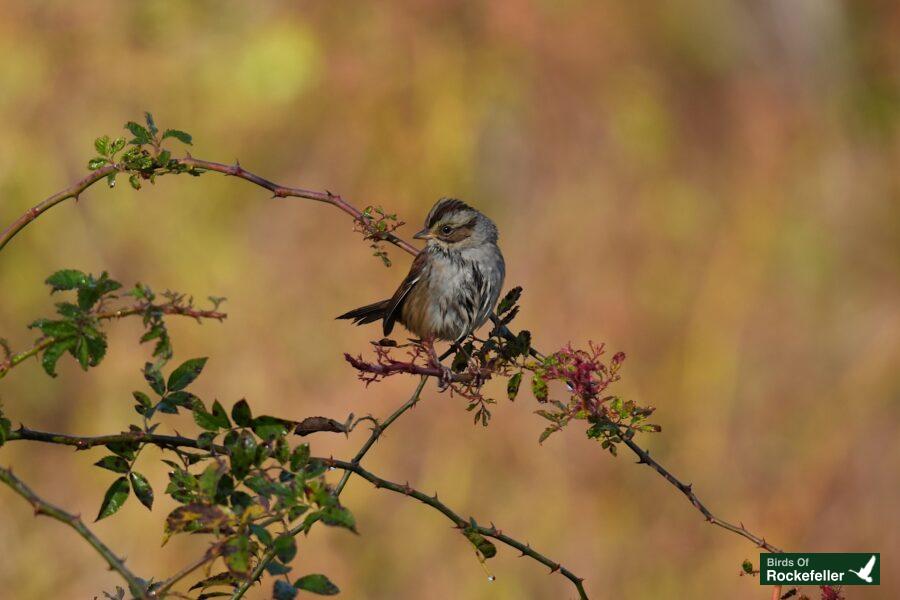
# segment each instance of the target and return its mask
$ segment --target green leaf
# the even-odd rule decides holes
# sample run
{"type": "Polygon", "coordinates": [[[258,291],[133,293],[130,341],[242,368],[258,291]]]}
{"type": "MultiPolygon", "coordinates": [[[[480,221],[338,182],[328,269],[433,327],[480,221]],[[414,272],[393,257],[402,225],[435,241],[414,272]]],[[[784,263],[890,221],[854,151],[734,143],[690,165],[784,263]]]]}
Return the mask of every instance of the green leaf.
{"type": "Polygon", "coordinates": [[[272,560],[266,567],[266,570],[269,574],[274,575],[281,575],[289,573],[292,569],[288,566],[282,564],[276,560],[272,560]]]}
{"type": "Polygon", "coordinates": [[[130,488],[127,479],[123,476],[114,481],[107,491],[101,505],[96,521],[98,521],[111,515],[118,511],[128,498],[130,488]]]}
{"type": "Polygon", "coordinates": [[[104,335],[102,334],[98,337],[87,336],[84,338],[88,353],[88,361],[90,366],[97,366],[102,360],[105,355],[107,348],[107,343],[104,335]]]}
{"type": "Polygon", "coordinates": [[[164,150],[159,153],[156,160],[158,164],[162,166],[166,166],[171,158],[171,154],[168,150],[164,150]]]}
{"type": "Polygon", "coordinates": [[[83,370],[87,371],[90,360],[88,348],[86,340],[83,336],[76,338],[76,344],[73,352],[83,370]]]}
{"type": "Polygon", "coordinates": [[[107,449],[126,460],[133,460],[136,452],[139,447],[139,443],[135,441],[123,441],[119,442],[111,442],[106,445],[107,449]]]}
{"type": "Polygon", "coordinates": [[[69,319],[76,318],[82,316],[84,313],[78,306],[68,302],[56,303],[57,311],[60,315],[69,319]]]}
{"type": "Polygon", "coordinates": [[[193,409],[193,417],[196,424],[203,429],[212,432],[217,432],[220,428],[220,423],[218,419],[208,412],[206,410],[199,402],[193,409]]]}
{"type": "Polygon", "coordinates": [[[149,509],[152,509],[152,507],[154,496],[152,488],[147,479],[140,473],[133,471],[129,473],[129,477],[133,489],[138,499],[143,505],[149,509]]]}
{"type": "Polygon", "coordinates": [[[552,434],[560,430],[558,426],[549,426],[540,435],[538,441],[540,445],[552,434]]]}
{"type": "Polygon", "coordinates": [[[141,190],[141,185],[139,175],[133,174],[129,176],[129,182],[132,188],[136,190],[141,190]]]}
{"type": "Polygon", "coordinates": [[[199,486],[200,491],[209,498],[214,498],[218,487],[219,481],[223,474],[223,467],[217,462],[212,462],[198,478],[199,486]]]}
{"type": "Polygon", "coordinates": [[[183,131],[175,129],[166,129],[161,138],[164,139],[171,137],[175,138],[184,143],[188,145],[192,145],[192,136],[189,134],[183,131]]]}
{"type": "Polygon", "coordinates": [[[217,399],[213,404],[212,411],[212,415],[216,420],[220,428],[226,429],[231,427],[231,423],[225,410],[217,399]]]}
{"type": "Polygon", "coordinates": [[[152,139],[149,131],[141,125],[130,120],[125,126],[134,136],[130,143],[137,145],[142,145],[151,143],[152,139]]]}
{"type": "Polygon", "coordinates": [[[57,291],[74,289],[86,283],[87,279],[87,275],[78,270],[70,269],[66,269],[57,271],[48,277],[44,282],[52,287],[51,293],[57,291]]]}
{"type": "Polygon", "coordinates": [[[172,392],[166,395],[166,400],[172,404],[178,406],[191,410],[196,406],[199,399],[197,396],[189,392],[181,390],[183,391],[172,392]]]}
{"type": "Polygon", "coordinates": [[[513,401],[517,397],[519,390],[523,374],[522,372],[518,372],[512,375],[508,381],[507,388],[507,393],[509,400],[513,401]]]}
{"type": "Polygon", "coordinates": [[[287,431],[290,423],[282,419],[265,415],[253,419],[252,429],[259,437],[265,440],[270,440],[280,435],[284,435],[287,431]]]}
{"type": "Polygon", "coordinates": [[[308,444],[301,444],[294,448],[290,458],[290,466],[292,471],[296,472],[303,468],[308,462],[310,455],[310,449],[308,444]]]}
{"type": "Polygon", "coordinates": [[[746,573],[751,575],[754,571],[753,564],[749,559],[745,559],[742,563],[742,570],[746,573]]]}
{"type": "Polygon", "coordinates": [[[104,166],[108,161],[106,158],[96,157],[89,160],[87,165],[89,170],[96,170],[104,166]]]}
{"type": "Polygon", "coordinates": [[[38,328],[43,334],[49,337],[58,338],[73,336],[79,333],[77,326],[73,323],[67,320],[60,320],[56,321],[47,319],[39,319],[29,324],[28,328],[38,328]]]}
{"type": "Polygon", "coordinates": [[[187,360],[183,363],[172,372],[168,379],[167,387],[169,391],[176,391],[184,389],[198,377],[202,371],[208,359],[205,357],[187,360]]]}
{"type": "Polygon", "coordinates": [[[57,363],[62,354],[75,347],[76,339],[75,337],[62,340],[53,344],[46,349],[42,357],[42,367],[49,376],[53,377],[57,376],[55,369],[57,363]]]}
{"type": "Polygon", "coordinates": [[[340,592],[339,588],[333,583],[324,574],[309,574],[300,578],[294,583],[294,587],[320,595],[335,595],[340,592]]]}
{"type": "Polygon", "coordinates": [[[498,304],[497,310],[497,314],[500,315],[510,310],[518,301],[522,292],[521,286],[516,286],[509,291],[498,304]]]}
{"type": "Polygon", "coordinates": [[[153,391],[161,396],[165,394],[166,386],[159,368],[151,363],[147,362],[144,367],[144,376],[153,391]]]}
{"type": "Polygon", "coordinates": [[[224,553],[224,560],[230,571],[236,574],[243,575],[249,572],[250,566],[249,538],[245,535],[240,535],[228,541],[225,546],[224,553]]]}
{"type": "Polygon", "coordinates": [[[325,525],[341,527],[351,530],[356,533],[355,519],[348,509],[340,506],[333,506],[325,508],[321,512],[321,520],[325,525]]]}
{"type": "Polygon", "coordinates": [[[239,435],[235,437],[233,442],[226,444],[230,452],[231,464],[232,471],[235,477],[242,478],[246,476],[255,458],[257,447],[256,441],[250,432],[243,430],[239,435]]]}
{"type": "Polygon", "coordinates": [[[111,156],[115,154],[124,148],[126,141],[124,137],[119,137],[109,144],[109,155],[111,156]]]}
{"type": "Polygon", "coordinates": [[[296,555],[297,551],[296,541],[291,535],[282,535],[275,539],[273,548],[274,548],[276,557],[283,563],[288,563],[292,561],[296,555]]]}
{"type": "Polygon", "coordinates": [[[253,423],[252,414],[249,405],[245,399],[242,399],[233,406],[231,413],[232,418],[235,424],[241,427],[251,427],[253,423]]]}
{"type": "Polygon", "coordinates": [[[482,535],[473,529],[469,528],[463,532],[466,537],[486,559],[491,558],[496,555],[496,548],[493,543],[489,541],[482,535]]]}
{"type": "Polygon", "coordinates": [[[109,143],[110,139],[108,135],[103,135],[103,136],[96,138],[94,142],[94,146],[96,150],[99,154],[104,156],[108,154],[109,150],[109,143]]]}
{"type": "Polygon", "coordinates": [[[129,469],[129,463],[120,456],[112,455],[111,456],[107,456],[96,462],[94,465],[117,473],[126,473],[129,469]]]}
{"type": "Polygon", "coordinates": [[[548,386],[546,381],[544,378],[542,373],[538,372],[533,374],[532,383],[532,391],[536,399],[542,402],[548,400],[548,386]]]}
{"type": "Polygon", "coordinates": [[[151,134],[155,136],[158,132],[158,129],[156,125],[153,117],[150,112],[145,112],[145,119],[148,128],[151,134]]]}
{"type": "Polygon", "coordinates": [[[278,580],[274,583],[273,590],[273,600],[293,600],[297,595],[297,589],[287,582],[283,580],[278,580]]]}

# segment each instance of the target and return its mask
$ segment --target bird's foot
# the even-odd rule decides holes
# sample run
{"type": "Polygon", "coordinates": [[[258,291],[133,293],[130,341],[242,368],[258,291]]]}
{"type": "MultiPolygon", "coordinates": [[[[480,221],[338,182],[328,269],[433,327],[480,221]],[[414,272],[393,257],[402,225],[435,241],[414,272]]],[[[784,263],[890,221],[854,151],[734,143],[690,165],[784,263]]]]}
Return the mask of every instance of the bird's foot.
{"type": "Polygon", "coordinates": [[[440,369],[440,374],[438,383],[438,387],[439,391],[443,391],[450,387],[453,379],[453,374],[452,370],[448,367],[440,363],[436,366],[440,369]]]}

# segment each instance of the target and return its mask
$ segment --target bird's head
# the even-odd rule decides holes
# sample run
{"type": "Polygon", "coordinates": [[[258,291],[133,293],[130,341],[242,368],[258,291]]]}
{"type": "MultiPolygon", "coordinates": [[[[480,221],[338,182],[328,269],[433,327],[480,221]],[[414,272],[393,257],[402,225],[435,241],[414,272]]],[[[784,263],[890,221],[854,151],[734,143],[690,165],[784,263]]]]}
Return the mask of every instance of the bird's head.
{"type": "Polygon", "coordinates": [[[439,245],[449,250],[459,250],[497,242],[498,238],[497,228],[491,220],[481,213],[458,199],[442,198],[435,203],[425,220],[425,227],[412,237],[427,240],[427,246],[439,245]]]}

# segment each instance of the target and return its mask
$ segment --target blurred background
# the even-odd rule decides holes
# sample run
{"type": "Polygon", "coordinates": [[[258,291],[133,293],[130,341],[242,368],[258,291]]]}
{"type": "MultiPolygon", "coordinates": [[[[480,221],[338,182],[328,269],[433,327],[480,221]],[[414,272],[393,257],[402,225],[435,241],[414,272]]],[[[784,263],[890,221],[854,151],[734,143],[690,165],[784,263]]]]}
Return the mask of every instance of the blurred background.
{"type": "MultiPolygon", "coordinates": [[[[544,351],[593,339],[628,354],[619,393],[656,407],[663,433],[639,440],[719,514],[793,551],[881,551],[881,588],[850,588],[849,598],[887,598],[899,595],[900,495],[900,6],[896,2],[815,0],[747,2],[699,0],[653,4],[591,1],[399,2],[0,2],[0,223],[5,226],[32,205],[86,174],[94,139],[151,110],[160,125],[192,132],[194,156],[241,165],[281,183],[338,192],[358,206],[382,205],[409,223],[398,232],[409,237],[438,196],[458,195],[498,222],[511,285],[525,286],[519,323],[544,351]]],[[[411,260],[391,248],[394,267],[386,270],[336,209],[299,199],[275,200],[248,183],[210,174],[197,179],[167,177],[139,192],[97,184],[77,202],[60,204],[13,240],[0,258],[0,334],[21,350],[36,338],[24,325],[53,311],[43,278],[58,268],[76,268],[195,294],[227,296],[228,321],[201,325],[172,320],[176,359],[212,356],[195,390],[228,406],[245,396],[257,412],[287,416],[387,414],[406,399],[416,381],[398,378],[364,389],[340,355],[364,351],[380,332],[333,320],[336,314],[391,293],[411,260]]],[[[419,406],[395,425],[366,458],[373,472],[432,492],[464,515],[495,523],[583,576],[595,598],[769,598],[756,580],[738,577],[742,559],[759,560],[752,543],[707,524],[680,494],[630,456],[610,457],[575,426],[537,445],[543,423],[529,394],[498,402],[490,427],[473,426],[463,400],[438,393],[430,383],[419,406]]],[[[318,527],[301,544],[294,571],[328,573],[347,598],[572,598],[569,582],[504,547],[488,566],[497,579],[489,584],[468,543],[432,510],[353,478],[342,499],[356,515],[361,535],[318,527]]],[[[130,391],[145,387],[139,371],[151,348],[137,345],[139,323],[112,324],[109,357],[87,375],[65,358],[53,380],[32,360],[0,381],[0,397],[9,418],[35,428],[83,434],[110,433],[132,420],[130,391]]],[[[36,519],[22,498],[0,488],[0,586],[6,599],[92,598],[120,582],[73,532],[48,519],[36,519]]],[[[160,547],[164,517],[172,507],[158,451],[149,449],[141,460],[159,498],[151,514],[132,499],[118,515],[92,526],[139,574],[167,576],[203,551],[203,541],[181,536],[160,547]]],[[[112,475],[90,465],[104,454],[16,442],[0,449],[0,459],[47,499],[92,518],[112,475]]],[[[350,457],[366,436],[360,429],[347,439],[319,434],[311,439],[314,453],[350,457]]],[[[268,598],[271,582],[247,597],[268,598]]]]}

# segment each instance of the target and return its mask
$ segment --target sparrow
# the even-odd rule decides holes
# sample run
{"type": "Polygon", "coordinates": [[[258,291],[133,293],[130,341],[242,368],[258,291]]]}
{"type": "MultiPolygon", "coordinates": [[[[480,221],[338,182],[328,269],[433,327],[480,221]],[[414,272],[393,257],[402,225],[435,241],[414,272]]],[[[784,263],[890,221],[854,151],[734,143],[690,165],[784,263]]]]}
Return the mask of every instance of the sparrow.
{"type": "Polygon", "coordinates": [[[479,328],[490,316],[498,299],[505,276],[505,262],[498,244],[498,230],[494,223],[482,213],[458,199],[440,198],[431,209],[425,220],[425,227],[412,238],[426,240],[425,248],[414,259],[409,273],[391,297],[344,313],[337,319],[352,319],[356,326],[382,320],[383,334],[388,337],[398,321],[428,346],[434,360],[433,341],[440,340],[458,343],[479,328]]]}

